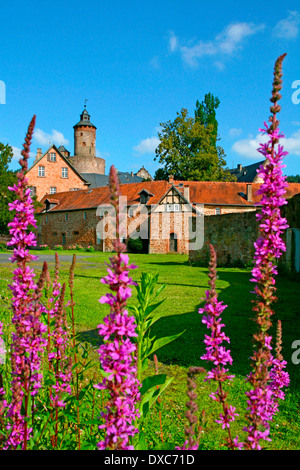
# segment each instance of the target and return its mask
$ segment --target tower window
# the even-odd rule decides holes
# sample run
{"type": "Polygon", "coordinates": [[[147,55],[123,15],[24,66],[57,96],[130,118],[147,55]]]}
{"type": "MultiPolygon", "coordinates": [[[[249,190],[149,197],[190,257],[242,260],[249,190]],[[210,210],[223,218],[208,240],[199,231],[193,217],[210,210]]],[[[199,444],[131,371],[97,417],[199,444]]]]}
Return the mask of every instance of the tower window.
{"type": "Polygon", "coordinates": [[[68,178],[68,168],[64,167],[62,169],[62,178],[68,178]]]}

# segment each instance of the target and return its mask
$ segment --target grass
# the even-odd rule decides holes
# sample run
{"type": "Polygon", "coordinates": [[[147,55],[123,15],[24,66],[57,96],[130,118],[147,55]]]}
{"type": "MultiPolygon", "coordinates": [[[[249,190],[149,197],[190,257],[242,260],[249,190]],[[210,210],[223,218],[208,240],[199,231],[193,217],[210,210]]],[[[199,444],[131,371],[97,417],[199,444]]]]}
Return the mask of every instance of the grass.
{"type": "MultiPolygon", "coordinates": [[[[208,286],[208,268],[190,266],[186,255],[136,255],[130,255],[130,260],[139,266],[131,275],[137,282],[142,272],[150,272],[159,274],[159,284],[167,284],[160,298],[165,299],[160,308],[161,319],[153,326],[153,334],[159,337],[186,331],[177,340],[158,351],[159,371],[174,377],[173,382],[163,396],[161,406],[163,440],[176,442],[176,446],[183,443],[184,437],[186,390],[186,373],[189,366],[204,365],[200,358],[204,351],[203,339],[207,329],[202,324],[198,310],[208,286]]],[[[250,270],[234,268],[219,268],[217,287],[219,298],[228,306],[222,315],[226,334],[231,338],[230,347],[233,358],[233,364],[229,371],[236,375],[234,382],[227,387],[230,403],[235,406],[240,415],[233,427],[233,436],[237,434],[243,438],[244,415],[246,406],[244,393],[247,387],[244,378],[249,372],[249,358],[252,353],[252,336],[255,329],[251,302],[254,297],[251,293],[252,287],[250,270]]],[[[300,385],[300,365],[294,364],[291,359],[293,352],[292,343],[300,338],[299,306],[300,300],[299,283],[280,276],[276,282],[278,301],[274,307],[273,327],[271,334],[275,336],[276,319],[281,319],[283,330],[283,354],[288,364],[287,368],[291,379],[291,384],[286,394],[286,400],[280,404],[280,412],[276,415],[271,427],[272,431],[272,441],[265,446],[270,449],[300,449],[299,397],[300,385]]],[[[77,253],[77,260],[74,283],[76,323],[81,339],[97,346],[99,342],[97,326],[108,312],[107,306],[99,304],[98,299],[107,291],[107,287],[100,282],[100,278],[106,273],[106,264],[109,254],[103,253],[77,253]]],[[[198,406],[200,411],[204,410],[204,418],[201,445],[204,449],[220,449],[225,435],[219,425],[214,422],[221,410],[207,395],[217,387],[203,382],[203,375],[198,380],[198,406]]],[[[155,447],[161,441],[161,430],[159,424],[158,409],[152,411],[145,423],[145,429],[149,448],[155,447]]],[[[67,282],[72,253],[68,251],[59,251],[59,256],[61,260],[60,273],[61,282],[67,282]]],[[[0,293],[5,291],[10,280],[13,267],[10,263],[1,263],[0,268],[0,293]]],[[[41,259],[46,255],[52,255],[49,263],[50,273],[54,270],[54,252],[50,251],[38,252],[41,259]]],[[[130,304],[135,302],[135,289],[133,295],[130,304]]],[[[154,373],[153,363],[149,372],[154,373]]],[[[32,263],[38,268],[41,263],[32,263]]]]}

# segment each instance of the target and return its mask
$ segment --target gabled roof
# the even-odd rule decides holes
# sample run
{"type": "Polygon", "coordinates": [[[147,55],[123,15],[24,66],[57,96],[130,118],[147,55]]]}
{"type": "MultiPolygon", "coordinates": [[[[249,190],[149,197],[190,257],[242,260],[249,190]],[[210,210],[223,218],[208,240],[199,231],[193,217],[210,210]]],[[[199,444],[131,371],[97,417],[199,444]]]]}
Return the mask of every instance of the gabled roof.
{"type": "MultiPolygon", "coordinates": [[[[173,186],[184,198],[184,186],[189,186],[189,202],[194,206],[197,204],[220,206],[228,206],[253,207],[261,198],[256,193],[261,184],[251,184],[252,190],[252,201],[248,201],[246,197],[247,191],[247,183],[228,182],[198,182],[176,181],[172,183],[165,181],[150,181],[152,182],[133,183],[120,185],[120,189],[121,195],[127,198],[127,206],[139,204],[140,200],[139,192],[143,189],[147,190],[152,195],[145,206],[150,207],[155,205],[162,201],[165,196],[173,186]]],[[[109,186],[88,189],[56,193],[54,197],[45,196],[42,200],[42,204],[46,199],[58,201],[58,204],[50,210],[50,212],[74,210],[82,210],[96,208],[101,204],[106,205],[110,204],[110,197],[109,186]]],[[[287,190],[286,198],[290,198],[296,194],[300,193],[300,183],[289,183],[287,190]]],[[[41,208],[38,212],[42,212],[45,208],[41,208]]]]}
{"type": "Polygon", "coordinates": [[[72,164],[61,152],[53,143],[48,149],[39,159],[34,162],[32,166],[28,169],[28,172],[38,164],[51,150],[52,149],[53,149],[58,153],[61,158],[76,174],[82,181],[88,185],[90,184],[88,180],[86,180],[82,174],[78,172],[74,166],[72,164]]]}
{"type": "MultiPolygon", "coordinates": [[[[133,183],[120,185],[120,191],[121,195],[127,198],[127,206],[140,204],[140,197],[139,193],[144,190],[151,194],[146,206],[150,207],[160,203],[172,187],[189,203],[194,206],[198,204],[221,206],[247,206],[253,207],[255,203],[259,203],[260,198],[256,193],[261,184],[251,184],[252,190],[252,200],[247,201],[247,187],[249,183],[227,182],[198,182],[174,181],[172,184],[166,181],[150,181],[152,182],[133,183]],[[189,202],[184,195],[184,186],[189,186],[189,202]]],[[[51,212],[72,210],[97,208],[100,204],[110,204],[110,197],[109,186],[88,189],[56,193],[54,198],[46,196],[41,200],[42,204],[46,199],[58,201],[55,207],[51,209],[51,212]]],[[[286,198],[289,198],[300,192],[300,183],[288,183],[286,198]]]]}
{"type": "MultiPolygon", "coordinates": [[[[179,190],[179,185],[178,188],[173,184],[172,184],[165,194],[163,194],[161,198],[154,206],[151,210],[151,212],[155,211],[155,210],[167,195],[173,190],[184,200],[185,204],[188,204],[191,209],[194,210],[195,210],[195,208],[191,203],[184,195],[184,193],[181,193],[183,192],[179,190]]],[[[180,188],[184,187],[179,183],[180,184],[180,188]]]]}
{"type": "Polygon", "coordinates": [[[253,182],[255,178],[257,175],[257,171],[260,167],[265,161],[265,160],[246,166],[238,165],[238,167],[234,169],[230,169],[229,172],[237,178],[237,182],[253,182]]]}

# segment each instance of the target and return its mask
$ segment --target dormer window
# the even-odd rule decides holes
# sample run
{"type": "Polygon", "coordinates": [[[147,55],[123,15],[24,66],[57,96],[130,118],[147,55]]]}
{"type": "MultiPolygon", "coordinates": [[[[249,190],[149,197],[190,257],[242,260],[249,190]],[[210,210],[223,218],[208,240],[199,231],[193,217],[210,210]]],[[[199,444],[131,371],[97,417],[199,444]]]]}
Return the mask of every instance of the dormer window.
{"type": "Polygon", "coordinates": [[[57,205],[59,201],[51,198],[50,200],[50,198],[45,200],[45,204],[46,208],[45,206],[46,212],[47,212],[52,209],[57,205]]]}
{"type": "Polygon", "coordinates": [[[144,192],[140,194],[140,203],[142,204],[146,204],[148,201],[148,197],[147,193],[144,192]]]}
{"type": "Polygon", "coordinates": [[[140,200],[140,204],[146,204],[153,195],[153,194],[144,189],[139,192],[140,200]]]}

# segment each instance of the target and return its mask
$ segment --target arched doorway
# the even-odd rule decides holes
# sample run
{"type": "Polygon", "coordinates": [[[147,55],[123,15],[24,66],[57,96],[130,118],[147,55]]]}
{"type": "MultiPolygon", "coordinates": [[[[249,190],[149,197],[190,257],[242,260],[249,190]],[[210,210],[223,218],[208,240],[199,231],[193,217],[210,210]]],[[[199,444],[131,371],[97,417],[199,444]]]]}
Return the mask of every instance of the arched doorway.
{"type": "Polygon", "coordinates": [[[169,242],[169,251],[172,252],[177,252],[177,235],[175,233],[171,233],[170,235],[169,242]]]}

